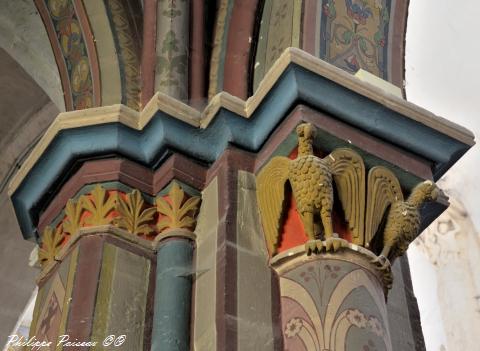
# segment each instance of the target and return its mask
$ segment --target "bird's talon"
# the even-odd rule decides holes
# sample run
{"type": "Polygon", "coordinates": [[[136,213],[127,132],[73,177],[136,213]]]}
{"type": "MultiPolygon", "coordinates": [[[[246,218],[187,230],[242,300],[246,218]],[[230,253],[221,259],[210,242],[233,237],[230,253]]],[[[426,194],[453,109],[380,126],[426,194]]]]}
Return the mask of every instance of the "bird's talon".
{"type": "Polygon", "coordinates": [[[375,264],[377,269],[383,272],[384,272],[390,269],[391,267],[390,262],[387,257],[381,255],[371,260],[371,263],[375,264]]]}
{"type": "Polygon", "coordinates": [[[310,240],[305,243],[305,250],[307,254],[307,255],[311,255],[313,253],[317,254],[321,252],[323,248],[323,242],[320,240],[310,240]]]}
{"type": "Polygon", "coordinates": [[[331,237],[325,240],[325,248],[327,252],[331,251],[336,252],[341,248],[346,247],[348,246],[348,242],[346,240],[336,237],[331,237]]]}
{"type": "Polygon", "coordinates": [[[314,240],[310,240],[305,243],[305,250],[307,255],[311,255],[315,250],[316,249],[316,245],[314,240]]]}

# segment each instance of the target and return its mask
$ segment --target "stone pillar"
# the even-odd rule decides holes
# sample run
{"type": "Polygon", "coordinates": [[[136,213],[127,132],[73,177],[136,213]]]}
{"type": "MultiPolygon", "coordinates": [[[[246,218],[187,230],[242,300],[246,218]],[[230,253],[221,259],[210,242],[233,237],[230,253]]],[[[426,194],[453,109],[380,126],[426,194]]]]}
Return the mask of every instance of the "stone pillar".
{"type": "Polygon", "coordinates": [[[59,115],[12,179],[9,191],[24,238],[39,243],[42,268],[31,336],[56,344],[64,333],[76,342],[96,342],[94,349],[108,348],[101,343],[122,343],[127,350],[266,351],[289,350],[392,350],[385,306],[386,289],[392,284],[390,265],[407,247],[408,243],[449,205],[434,184],[474,143],[471,133],[350,74],[362,69],[402,87],[403,71],[401,58],[407,1],[344,2],[304,0],[203,1],[169,0],[122,1],[36,0],[55,53],[68,112],[59,115]]]}
{"type": "MultiPolygon", "coordinates": [[[[42,269],[38,282],[39,288],[30,335],[33,341],[43,341],[51,344],[51,350],[73,347],[78,350],[101,350],[114,345],[131,350],[151,349],[156,350],[188,350],[189,345],[192,277],[192,260],[195,237],[191,230],[196,226],[194,218],[200,199],[186,194],[177,183],[173,182],[153,199],[137,190],[127,191],[126,186],[119,183],[89,185],[83,186],[80,197],[69,199],[63,211],[52,221],[51,216],[55,213],[53,205],[61,201],[57,198],[44,216],[42,223],[51,222],[42,232],[39,254],[42,269]]],[[[90,172],[106,170],[97,164],[90,172]]]]}
{"type": "Polygon", "coordinates": [[[220,92],[201,113],[173,96],[155,94],[143,111],[138,112],[119,104],[60,114],[12,180],[9,191],[24,238],[38,242],[42,269],[31,337],[57,344],[64,333],[79,342],[95,342],[98,350],[104,343],[123,343],[128,350],[167,349],[224,351],[302,349],[327,350],[389,349],[393,348],[386,320],[384,286],[390,286],[389,263],[402,254],[408,243],[449,205],[433,183],[474,143],[472,134],[378,89],[298,49],[288,48],[281,54],[259,84],[255,94],[246,100],[220,92]],[[332,291],[321,299],[322,286],[332,291]],[[326,279],[338,280],[336,291],[326,279]],[[405,222],[412,225],[402,232],[405,222]]]}
{"type": "Polygon", "coordinates": [[[193,270],[192,263],[194,247],[192,241],[185,237],[184,233],[180,232],[180,237],[175,236],[175,232],[170,232],[168,238],[161,241],[157,252],[157,270],[153,326],[152,344],[151,351],[186,351],[190,349],[190,327],[192,282],[193,270]]]}

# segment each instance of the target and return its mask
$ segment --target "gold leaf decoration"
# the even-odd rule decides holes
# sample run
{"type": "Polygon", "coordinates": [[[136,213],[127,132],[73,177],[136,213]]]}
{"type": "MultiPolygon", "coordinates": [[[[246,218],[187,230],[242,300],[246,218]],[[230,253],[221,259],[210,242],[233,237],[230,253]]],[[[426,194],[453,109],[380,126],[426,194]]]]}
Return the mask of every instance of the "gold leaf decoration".
{"type": "Polygon", "coordinates": [[[116,196],[112,196],[108,194],[106,190],[101,186],[97,184],[91,193],[91,199],[85,196],[82,196],[82,207],[91,213],[90,217],[85,218],[85,224],[95,226],[104,225],[108,224],[113,220],[107,216],[115,209],[116,196]]]}
{"type": "Polygon", "coordinates": [[[64,236],[62,226],[59,226],[55,231],[51,226],[47,226],[44,231],[42,237],[42,244],[38,254],[39,259],[40,263],[43,267],[49,263],[55,261],[55,257],[60,249],[64,236]]]}
{"type": "Polygon", "coordinates": [[[184,192],[177,183],[174,183],[168,195],[170,199],[169,203],[166,199],[157,196],[156,203],[158,212],[164,216],[159,222],[156,228],[160,231],[168,229],[178,229],[182,228],[187,229],[193,229],[196,223],[195,214],[197,211],[201,200],[200,197],[192,197],[188,199],[183,203],[185,196],[184,192]]]}
{"type": "Polygon", "coordinates": [[[63,227],[65,232],[71,235],[75,234],[81,227],[81,219],[84,209],[82,205],[84,198],[80,198],[78,202],[71,199],[69,199],[66,205],[65,211],[66,217],[65,221],[63,223],[63,227]]]}
{"type": "Polygon", "coordinates": [[[142,211],[145,203],[140,192],[137,190],[133,190],[130,194],[126,194],[126,199],[119,197],[118,209],[119,217],[116,218],[114,222],[120,228],[124,229],[133,234],[138,235],[148,235],[152,230],[148,223],[153,220],[156,210],[154,207],[145,209],[142,211]]]}

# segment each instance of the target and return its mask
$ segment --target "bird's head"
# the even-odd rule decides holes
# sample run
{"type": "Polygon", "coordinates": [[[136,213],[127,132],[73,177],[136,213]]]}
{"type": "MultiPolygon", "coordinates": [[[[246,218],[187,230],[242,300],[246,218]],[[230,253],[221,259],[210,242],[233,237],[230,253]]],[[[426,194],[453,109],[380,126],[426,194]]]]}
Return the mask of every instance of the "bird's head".
{"type": "Polygon", "coordinates": [[[299,139],[308,140],[313,140],[316,134],[316,128],[310,123],[303,123],[299,125],[298,125],[296,129],[297,134],[299,138],[299,139]]]}
{"type": "Polygon", "coordinates": [[[421,203],[425,202],[436,201],[440,193],[440,191],[436,184],[430,180],[427,180],[417,185],[412,192],[412,196],[417,199],[417,202],[421,203]]]}

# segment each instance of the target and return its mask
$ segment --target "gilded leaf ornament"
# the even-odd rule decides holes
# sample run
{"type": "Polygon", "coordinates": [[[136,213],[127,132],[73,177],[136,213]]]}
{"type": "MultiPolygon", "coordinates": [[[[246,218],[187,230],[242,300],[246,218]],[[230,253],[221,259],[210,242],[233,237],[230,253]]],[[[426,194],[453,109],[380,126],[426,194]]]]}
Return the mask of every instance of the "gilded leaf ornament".
{"type": "Polygon", "coordinates": [[[101,186],[97,184],[91,193],[91,198],[85,197],[87,196],[82,196],[82,204],[84,209],[90,212],[90,216],[85,218],[85,224],[95,226],[110,224],[112,220],[109,215],[115,208],[116,196],[108,194],[108,192],[101,186]]]}
{"type": "Polygon", "coordinates": [[[39,260],[42,267],[46,266],[49,263],[55,261],[55,257],[61,247],[64,237],[62,226],[61,225],[54,230],[52,227],[48,226],[45,229],[42,236],[42,244],[38,254],[39,260]]]}
{"type": "Polygon", "coordinates": [[[144,209],[145,203],[140,192],[138,190],[134,190],[128,194],[127,193],[125,199],[120,196],[117,208],[119,215],[114,221],[114,222],[118,227],[126,230],[135,235],[146,235],[152,232],[152,228],[149,224],[153,219],[157,209],[153,207],[144,209]]]}
{"type": "Polygon", "coordinates": [[[185,194],[182,188],[175,182],[174,182],[168,195],[170,202],[161,197],[157,197],[156,202],[157,210],[162,217],[158,223],[157,226],[158,231],[162,231],[168,229],[193,229],[196,223],[195,214],[198,210],[201,199],[198,197],[190,197],[184,202],[185,194]]]}
{"type": "Polygon", "coordinates": [[[75,234],[82,226],[81,222],[83,211],[83,204],[84,198],[81,197],[78,201],[76,201],[69,199],[66,205],[65,212],[66,218],[64,222],[63,221],[63,226],[64,232],[68,233],[71,235],[75,234]]]}

